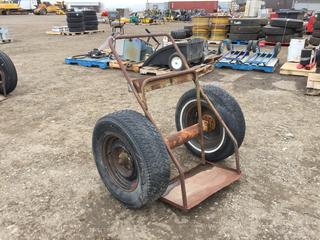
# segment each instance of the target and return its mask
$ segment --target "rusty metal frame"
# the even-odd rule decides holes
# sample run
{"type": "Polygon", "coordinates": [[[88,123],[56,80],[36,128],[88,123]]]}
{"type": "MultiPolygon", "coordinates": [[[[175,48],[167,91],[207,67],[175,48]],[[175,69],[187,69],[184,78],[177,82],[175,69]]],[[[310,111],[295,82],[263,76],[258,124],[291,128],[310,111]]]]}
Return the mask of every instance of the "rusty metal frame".
{"type": "Polygon", "coordinates": [[[231,170],[237,171],[236,172],[241,175],[238,144],[233,134],[224,121],[214,105],[211,102],[198,81],[196,68],[190,68],[185,57],[172,37],[168,34],[143,34],[139,35],[118,35],[109,37],[108,41],[111,51],[115,57],[122,71],[130,89],[133,93],[146,116],[155,127],[160,134],[166,146],[169,155],[172,161],[178,170],[183,203],[183,210],[188,210],[188,201],[186,193],[185,174],[191,170],[186,171],[180,163],[174,156],[170,144],[157,126],[154,119],[148,109],[145,92],[147,84],[157,81],[166,81],[166,80],[181,76],[186,76],[191,74],[196,89],[197,103],[197,109],[199,114],[198,123],[197,125],[199,129],[201,148],[201,164],[212,163],[205,161],[204,142],[204,129],[205,125],[202,118],[201,107],[201,99],[207,102],[211,110],[212,110],[232,141],[234,146],[236,168],[231,170]],[[174,47],[177,53],[182,60],[185,69],[181,71],[164,74],[156,76],[145,77],[136,79],[130,77],[125,66],[115,48],[115,41],[122,39],[144,38],[148,38],[152,37],[167,37],[174,47]],[[135,84],[137,82],[141,83],[139,85],[135,84]],[[140,97],[139,91],[141,93],[140,97]]]}

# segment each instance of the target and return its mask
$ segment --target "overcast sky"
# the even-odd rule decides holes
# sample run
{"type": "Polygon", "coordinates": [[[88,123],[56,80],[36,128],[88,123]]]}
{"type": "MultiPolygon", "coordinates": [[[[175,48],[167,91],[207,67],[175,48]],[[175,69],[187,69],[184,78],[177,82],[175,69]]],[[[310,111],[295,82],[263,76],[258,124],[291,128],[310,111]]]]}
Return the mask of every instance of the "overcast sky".
{"type": "MultiPolygon", "coordinates": [[[[111,9],[117,8],[129,8],[133,10],[140,10],[144,9],[147,1],[145,0],[110,0],[102,0],[104,4],[103,3],[104,7],[111,9]]],[[[149,0],[149,2],[157,2],[155,3],[163,2],[167,2],[170,0],[149,0]]],[[[176,1],[194,1],[192,0],[173,0],[176,1]]],[[[232,0],[223,0],[221,1],[226,2],[230,1],[232,0]]]]}

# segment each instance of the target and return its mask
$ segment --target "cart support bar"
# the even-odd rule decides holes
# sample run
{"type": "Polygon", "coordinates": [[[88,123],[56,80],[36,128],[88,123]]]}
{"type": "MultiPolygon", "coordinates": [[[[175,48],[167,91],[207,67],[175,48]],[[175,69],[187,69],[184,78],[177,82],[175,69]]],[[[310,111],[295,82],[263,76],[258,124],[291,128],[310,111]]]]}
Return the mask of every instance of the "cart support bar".
{"type": "MultiPolygon", "coordinates": [[[[172,135],[167,137],[165,141],[170,147],[172,149],[181,145],[189,141],[200,134],[200,127],[198,122],[197,124],[193,125],[182,130],[172,135]]],[[[203,129],[204,131],[208,131],[208,123],[207,121],[203,121],[203,129]]]]}

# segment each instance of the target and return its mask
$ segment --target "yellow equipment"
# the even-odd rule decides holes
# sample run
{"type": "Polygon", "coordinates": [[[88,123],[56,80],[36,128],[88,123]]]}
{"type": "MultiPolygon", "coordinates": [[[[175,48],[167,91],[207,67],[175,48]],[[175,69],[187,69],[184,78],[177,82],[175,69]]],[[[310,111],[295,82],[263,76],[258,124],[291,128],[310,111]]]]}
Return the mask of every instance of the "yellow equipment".
{"type": "Polygon", "coordinates": [[[50,2],[39,2],[36,9],[34,10],[34,14],[37,15],[45,15],[48,13],[54,13],[58,15],[65,15],[65,7],[64,2],[55,2],[57,3],[52,5],[50,2]]]}
{"type": "Polygon", "coordinates": [[[19,5],[19,3],[14,3],[13,1],[9,0],[0,0],[0,12],[2,15],[6,15],[10,13],[10,11],[19,11],[21,9],[19,5]]]}

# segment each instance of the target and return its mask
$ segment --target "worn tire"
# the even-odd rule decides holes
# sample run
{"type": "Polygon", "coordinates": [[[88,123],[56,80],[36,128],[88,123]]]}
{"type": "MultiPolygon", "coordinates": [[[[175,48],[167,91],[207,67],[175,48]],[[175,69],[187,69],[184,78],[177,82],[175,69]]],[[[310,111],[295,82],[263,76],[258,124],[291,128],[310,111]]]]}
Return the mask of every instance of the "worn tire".
{"type": "MultiPolygon", "coordinates": [[[[3,71],[6,79],[5,84],[6,93],[8,94],[10,93],[16,88],[18,79],[16,69],[12,61],[9,57],[8,55],[1,51],[0,52],[0,70],[3,71]]],[[[0,89],[0,93],[3,94],[3,90],[1,86],[0,89]]]]}
{"type": "MultiPolygon", "coordinates": [[[[131,110],[125,110],[106,115],[97,122],[94,129],[92,143],[93,153],[97,168],[103,182],[112,195],[126,206],[130,208],[139,208],[158,199],[164,193],[168,186],[170,178],[170,162],[168,152],[160,134],[157,131],[154,126],[146,117],[141,114],[131,110]],[[132,163],[132,173],[130,176],[116,175],[112,174],[113,169],[107,164],[109,159],[113,157],[116,158],[116,150],[117,145],[122,147],[128,154],[128,158],[132,163]],[[108,159],[105,153],[108,149],[110,154],[108,159]],[[121,182],[123,177],[129,184],[121,182]],[[136,185],[134,189],[132,184],[136,185]]],[[[121,158],[119,153],[118,166],[121,166],[121,158]]],[[[126,165],[122,163],[122,169],[126,165]]]]}
{"type": "Polygon", "coordinates": [[[98,30],[98,25],[85,25],[85,30],[89,31],[98,30]]]}
{"type": "Polygon", "coordinates": [[[90,21],[98,21],[98,19],[96,15],[95,16],[91,15],[87,15],[89,16],[84,16],[84,20],[85,22],[90,21]]]}
{"type": "Polygon", "coordinates": [[[229,33],[229,39],[234,40],[256,40],[258,39],[258,35],[260,34],[239,34],[229,33]]]}
{"type": "Polygon", "coordinates": [[[83,28],[84,26],[83,22],[77,22],[73,23],[68,23],[68,27],[69,29],[72,28],[70,29],[75,28],[83,28]]]}
{"type": "Polygon", "coordinates": [[[268,24],[268,19],[254,18],[233,18],[235,19],[230,19],[230,24],[233,25],[250,26],[254,26],[258,25],[263,26],[268,24]]]}
{"type": "Polygon", "coordinates": [[[316,21],[315,21],[313,25],[314,30],[320,30],[320,20],[316,21]]]}
{"type": "Polygon", "coordinates": [[[298,29],[303,27],[303,21],[301,20],[293,19],[277,18],[273,18],[275,19],[271,19],[270,24],[271,26],[276,27],[289,28],[298,29]]]}
{"type": "Polygon", "coordinates": [[[92,10],[83,10],[82,12],[84,16],[96,16],[96,11],[92,10]]]}
{"type": "Polygon", "coordinates": [[[261,28],[261,26],[249,26],[235,25],[231,25],[230,28],[230,33],[239,34],[255,34],[260,32],[261,28]]]}
{"type": "Polygon", "coordinates": [[[319,71],[320,68],[320,50],[317,50],[316,53],[316,66],[319,71]]]}
{"type": "Polygon", "coordinates": [[[83,17],[67,17],[67,23],[76,23],[83,22],[83,17]]]}
{"type": "MultiPolygon", "coordinates": [[[[235,137],[240,148],[245,135],[245,120],[240,107],[236,100],[224,90],[218,87],[211,85],[207,85],[203,88],[208,97],[217,109],[227,125],[235,137]]],[[[209,161],[216,162],[225,159],[234,153],[234,149],[233,144],[230,138],[222,127],[220,123],[216,122],[217,126],[213,132],[205,133],[205,145],[210,141],[216,141],[216,144],[212,150],[207,146],[205,146],[205,158],[209,161]]],[[[194,88],[184,94],[180,99],[177,105],[175,117],[177,131],[179,131],[189,126],[197,123],[196,104],[196,92],[194,88]],[[186,123],[187,119],[191,121],[190,124],[186,123]]],[[[186,148],[191,151],[195,155],[200,157],[201,153],[200,149],[200,145],[196,137],[185,144],[186,148]]],[[[215,115],[210,111],[208,109],[206,103],[202,102],[203,115],[208,114],[215,115]]]]}
{"type": "Polygon", "coordinates": [[[311,37],[309,41],[309,45],[310,44],[314,46],[319,46],[320,44],[320,38],[312,37],[311,37]]]}
{"type": "Polygon", "coordinates": [[[183,39],[187,38],[187,33],[185,29],[183,29],[179,30],[171,31],[171,36],[175,39],[183,39]]]}
{"type": "Polygon", "coordinates": [[[92,21],[87,21],[83,23],[86,25],[98,25],[98,21],[94,21],[96,20],[92,21]]]}
{"type": "Polygon", "coordinates": [[[271,42],[278,43],[276,42],[285,43],[289,43],[291,39],[294,36],[292,35],[267,35],[265,39],[266,39],[267,42],[271,42]]]}
{"type": "Polygon", "coordinates": [[[81,12],[67,12],[67,14],[66,14],[68,18],[71,17],[69,18],[79,17],[83,17],[83,13],[81,12]]]}
{"type": "Polygon", "coordinates": [[[320,30],[314,30],[314,32],[312,34],[313,37],[320,38],[320,30]]]}
{"type": "Polygon", "coordinates": [[[84,27],[80,27],[76,28],[69,28],[69,32],[83,32],[84,31],[84,27]]]}
{"type": "Polygon", "coordinates": [[[269,26],[265,26],[263,29],[266,35],[292,35],[295,31],[293,29],[289,28],[275,27],[269,26]]]}

